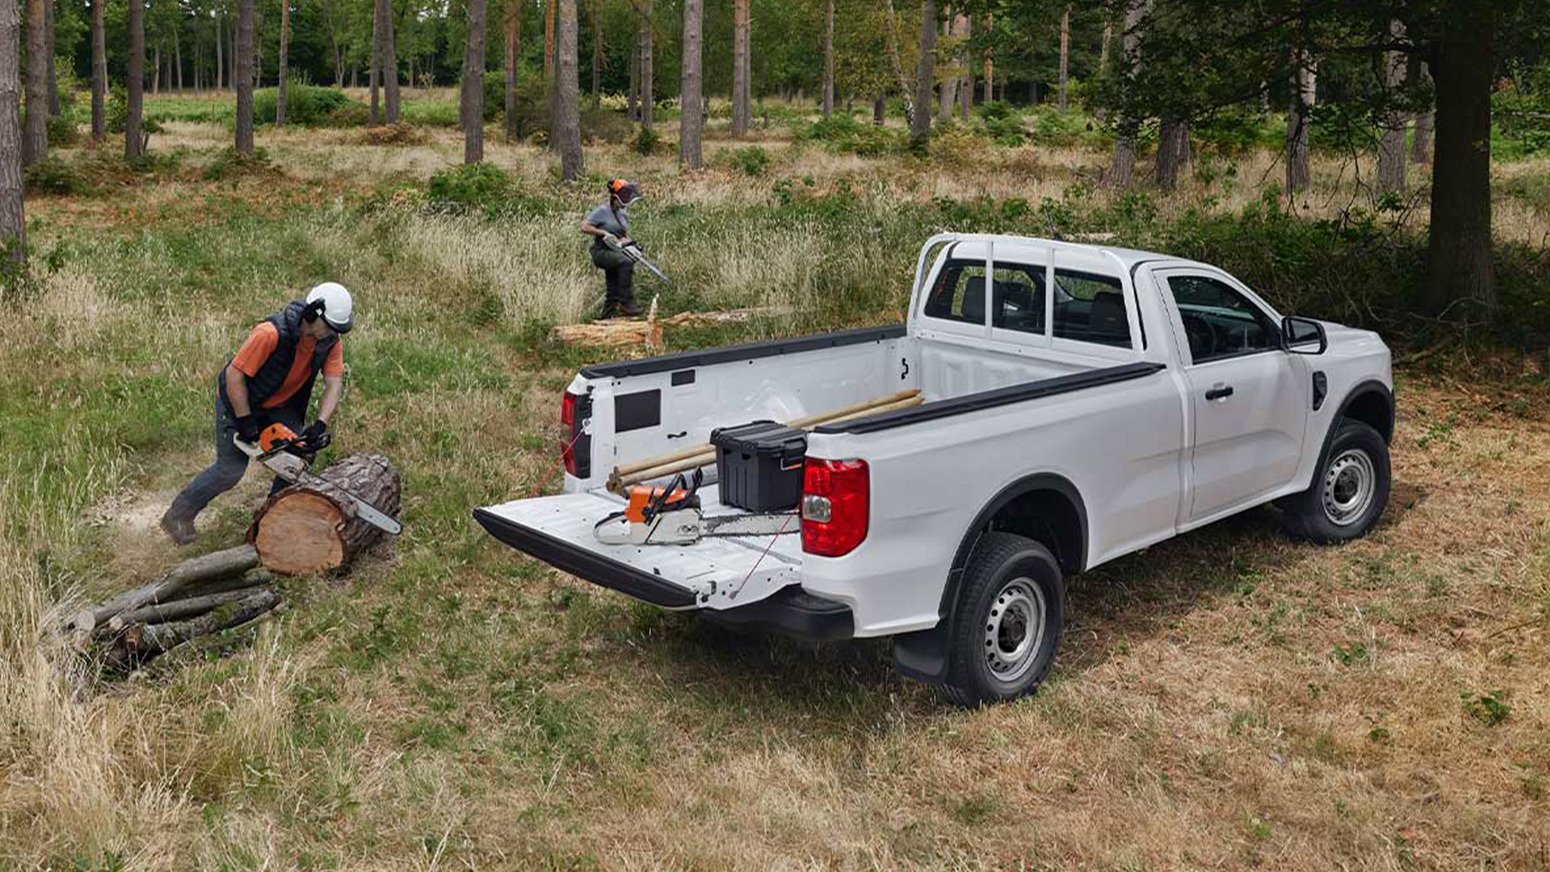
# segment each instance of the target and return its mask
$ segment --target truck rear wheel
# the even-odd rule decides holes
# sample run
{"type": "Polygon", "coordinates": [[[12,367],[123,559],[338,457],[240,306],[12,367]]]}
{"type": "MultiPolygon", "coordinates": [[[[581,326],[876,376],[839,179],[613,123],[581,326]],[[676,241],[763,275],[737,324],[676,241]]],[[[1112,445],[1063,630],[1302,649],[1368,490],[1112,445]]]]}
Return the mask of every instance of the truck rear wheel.
{"type": "Polygon", "coordinates": [[[1358,420],[1343,420],[1337,424],[1337,430],[1322,464],[1308,490],[1280,502],[1284,515],[1284,526],[1289,535],[1323,544],[1339,543],[1363,536],[1374,527],[1385,509],[1391,485],[1389,452],[1383,437],[1370,425],[1358,420]]]}
{"type": "Polygon", "coordinates": [[[1013,700],[1036,689],[1052,667],[1063,627],[1064,585],[1059,563],[1044,545],[1022,536],[995,531],[982,536],[965,570],[952,625],[949,647],[950,669],[941,692],[952,703],[970,708],[987,702],[1013,700]]]}

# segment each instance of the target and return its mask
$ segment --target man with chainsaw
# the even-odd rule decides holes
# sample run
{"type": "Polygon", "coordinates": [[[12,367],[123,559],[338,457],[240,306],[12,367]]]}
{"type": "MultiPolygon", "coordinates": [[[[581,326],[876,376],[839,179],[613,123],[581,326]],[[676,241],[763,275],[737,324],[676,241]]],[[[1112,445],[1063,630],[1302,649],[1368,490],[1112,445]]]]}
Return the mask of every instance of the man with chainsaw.
{"type": "MultiPolygon", "coordinates": [[[[179,546],[192,542],[196,535],[194,519],[213,498],[237,485],[245,473],[250,455],[233,442],[234,438],[253,446],[268,426],[281,424],[298,436],[297,447],[311,453],[325,448],[331,440],[327,424],[338,406],[343,390],[344,363],[341,336],[353,327],[353,301],[347,288],[329,281],[312,288],[303,300],[292,301],[281,311],[258,323],[218,377],[214,406],[216,459],[178,494],[160,522],[163,529],[179,546]],[[313,387],[320,372],[325,384],[314,423],[303,427],[313,387]]],[[[287,485],[277,476],[271,494],[287,485]]]]}
{"type": "Polygon", "coordinates": [[[594,209],[583,221],[580,228],[581,233],[594,237],[590,252],[593,264],[605,272],[606,296],[600,317],[609,318],[619,313],[633,318],[643,312],[635,302],[633,292],[634,261],[623,249],[635,244],[629,235],[628,207],[641,197],[638,186],[629,180],[616,177],[607,183],[608,200],[594,209]]]}

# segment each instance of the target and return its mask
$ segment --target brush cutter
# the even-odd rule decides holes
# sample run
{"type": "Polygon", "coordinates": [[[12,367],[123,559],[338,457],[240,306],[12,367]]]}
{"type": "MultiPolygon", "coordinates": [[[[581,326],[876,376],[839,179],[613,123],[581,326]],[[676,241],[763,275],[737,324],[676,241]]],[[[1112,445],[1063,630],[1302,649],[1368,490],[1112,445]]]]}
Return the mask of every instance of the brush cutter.
{"type": "Polygon", "coordinates": [[[234,444],[249,457],[256,460],[282,479],[294,485],[325,487],[330,494],[349,504],[357,518],[391,535],[398,535],[403,531],[401,522],[381,511],[363,499],[331,482],[326,481],[310,472],[311,458],[315,451],[305,440],[284,424],[276,423],[267,427],[261,434],[257,443],[247,443],[234,436],[234,444]]]}
{"type": "Polygon", "coordinates": [[[646,269],[666,284],[671,285],[670,281],[666,275],[646,258],[643,251],[635,241],[619,242],[616,237],[612,243],[605,239],[605,244],[614,250],[622,252],[634,262],[646,269]]]}

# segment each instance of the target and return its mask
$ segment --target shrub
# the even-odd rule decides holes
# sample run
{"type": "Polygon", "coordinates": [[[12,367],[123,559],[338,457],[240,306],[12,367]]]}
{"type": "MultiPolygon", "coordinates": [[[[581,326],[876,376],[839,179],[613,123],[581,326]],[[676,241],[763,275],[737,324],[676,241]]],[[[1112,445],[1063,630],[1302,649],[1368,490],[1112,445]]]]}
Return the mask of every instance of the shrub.
{"type": "Polygon", "coordinates": [[[29,194],[42,193],[65,195],[73,195],[89,193],[91,186],[74,165],[64,161],[57,156],[51,156],[24,169],[23,176],[25,189],[29,194]]]}
{"type": "Polygon", "coordinates": [[[349,127],[364,126],[370,123],[369,107],[366,103],[353,100],[334,109],[329,115],[327,126],[334,127],[349,127]]]}
{"type": "Polygon", "coordinates": [[[732,169],[740,171],[745,175],[754,177],[761,176],[767,173],[771,161],[769,153],[762,147],[755,145],[729,150],[722,153],[720,162],[732,169]]]}
{"type": "Polygon", "coordinates": [[[638,154],[648,156],[655,153],[663,148],[663,139],[655,129],[641,126],[627,144],[630,150],[638,154]]]}
{"type": "Polygon", "coordinates": [[[874,157],[903,152],[905,140],[903,132],[860,122],[848,115],[836,114],[827,119],[821,119],[810,126],[802,136],[804,140],[818,142],[839,153],[848,153],[866,157],[874,157]]]}
{"type": "Polygon", "coordinates": [[[478,209],[497,209],[508,201],[513,191],[512,179],[507,172],[492,164],[483,162],[460,166],[437,172],[431,176],[427,188],[428,199],[433,206],[455,210],[478,209]]]}
{"type": "Polygon", "coordinates": [[[252,156],[240,155],[233,146],[221,150],[203,172],[203,178],[210,181],[228,180],[247,175],[277,174],[279,170],[274,166],[265,149],[257,148],[252,156]]]}
{"type": "Polygon", "coordinates": [[[61,114],[57,116],[50,116],[47,121],[47,134],[49,145],[53,147],[69,147],[77,144],[80,138],[77,122],[73,111],[69,108],[64,108],[61,114]]]}
{"type": "Polygon", "coordinates": [[[363,144],[374,145],[398,145],[403,146],[420,144],[426,141],[426,134],[422,129],[408,123],[400,121],[392,124],[377,126],[366,126],[360,134],[360,140],[363,144]]]}
{"type": "MultiPolygon", "coordinates": [[[[286,114],[286,123],[307,126],[323,126],[331,123],[336,111],[353,102],[343,91],[332,88],[308,85],[295,80],[288,82],[286,114]]],[[[277,88],[264,88],[254,92],[254,113],[256,122],[274,124],[277,99],[277,88]]]]}

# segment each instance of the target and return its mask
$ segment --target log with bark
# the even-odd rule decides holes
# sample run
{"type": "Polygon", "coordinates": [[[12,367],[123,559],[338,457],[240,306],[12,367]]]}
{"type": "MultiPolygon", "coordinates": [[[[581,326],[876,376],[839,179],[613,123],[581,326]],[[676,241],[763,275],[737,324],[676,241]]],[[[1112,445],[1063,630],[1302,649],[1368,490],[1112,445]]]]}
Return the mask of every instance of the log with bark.
{"type": "Polygon", "coordinates": [[[189,640],[246,624],[275,610],[284,600],[275,582],[275,575],[341,569],[386,534],[354,516],[353,503],[339,494],[343,489],[392,515],[399,510],[402,480],[387,458],[357,453],[325,469],[306,484],[285,489],[269,499],[254,520],[246,544],[190,558],[175,565],[154,580],[115,595],[68,618],[63,628],[79,651],[112,672],[127,672],[189,640]]]}
{"type": "Polygon", "coordinates": [[[270,498],[256,515],[247,535],[264,567],[281,575],[308,574],[341,570],[387,534],[355,516],[351,501],[340,493],[346,491],[389,515],[396,515],[400,508],[402,484],[400,475],[384,455],[353,454],[321,471],[308,483],[289,487],[270,498]]]}

